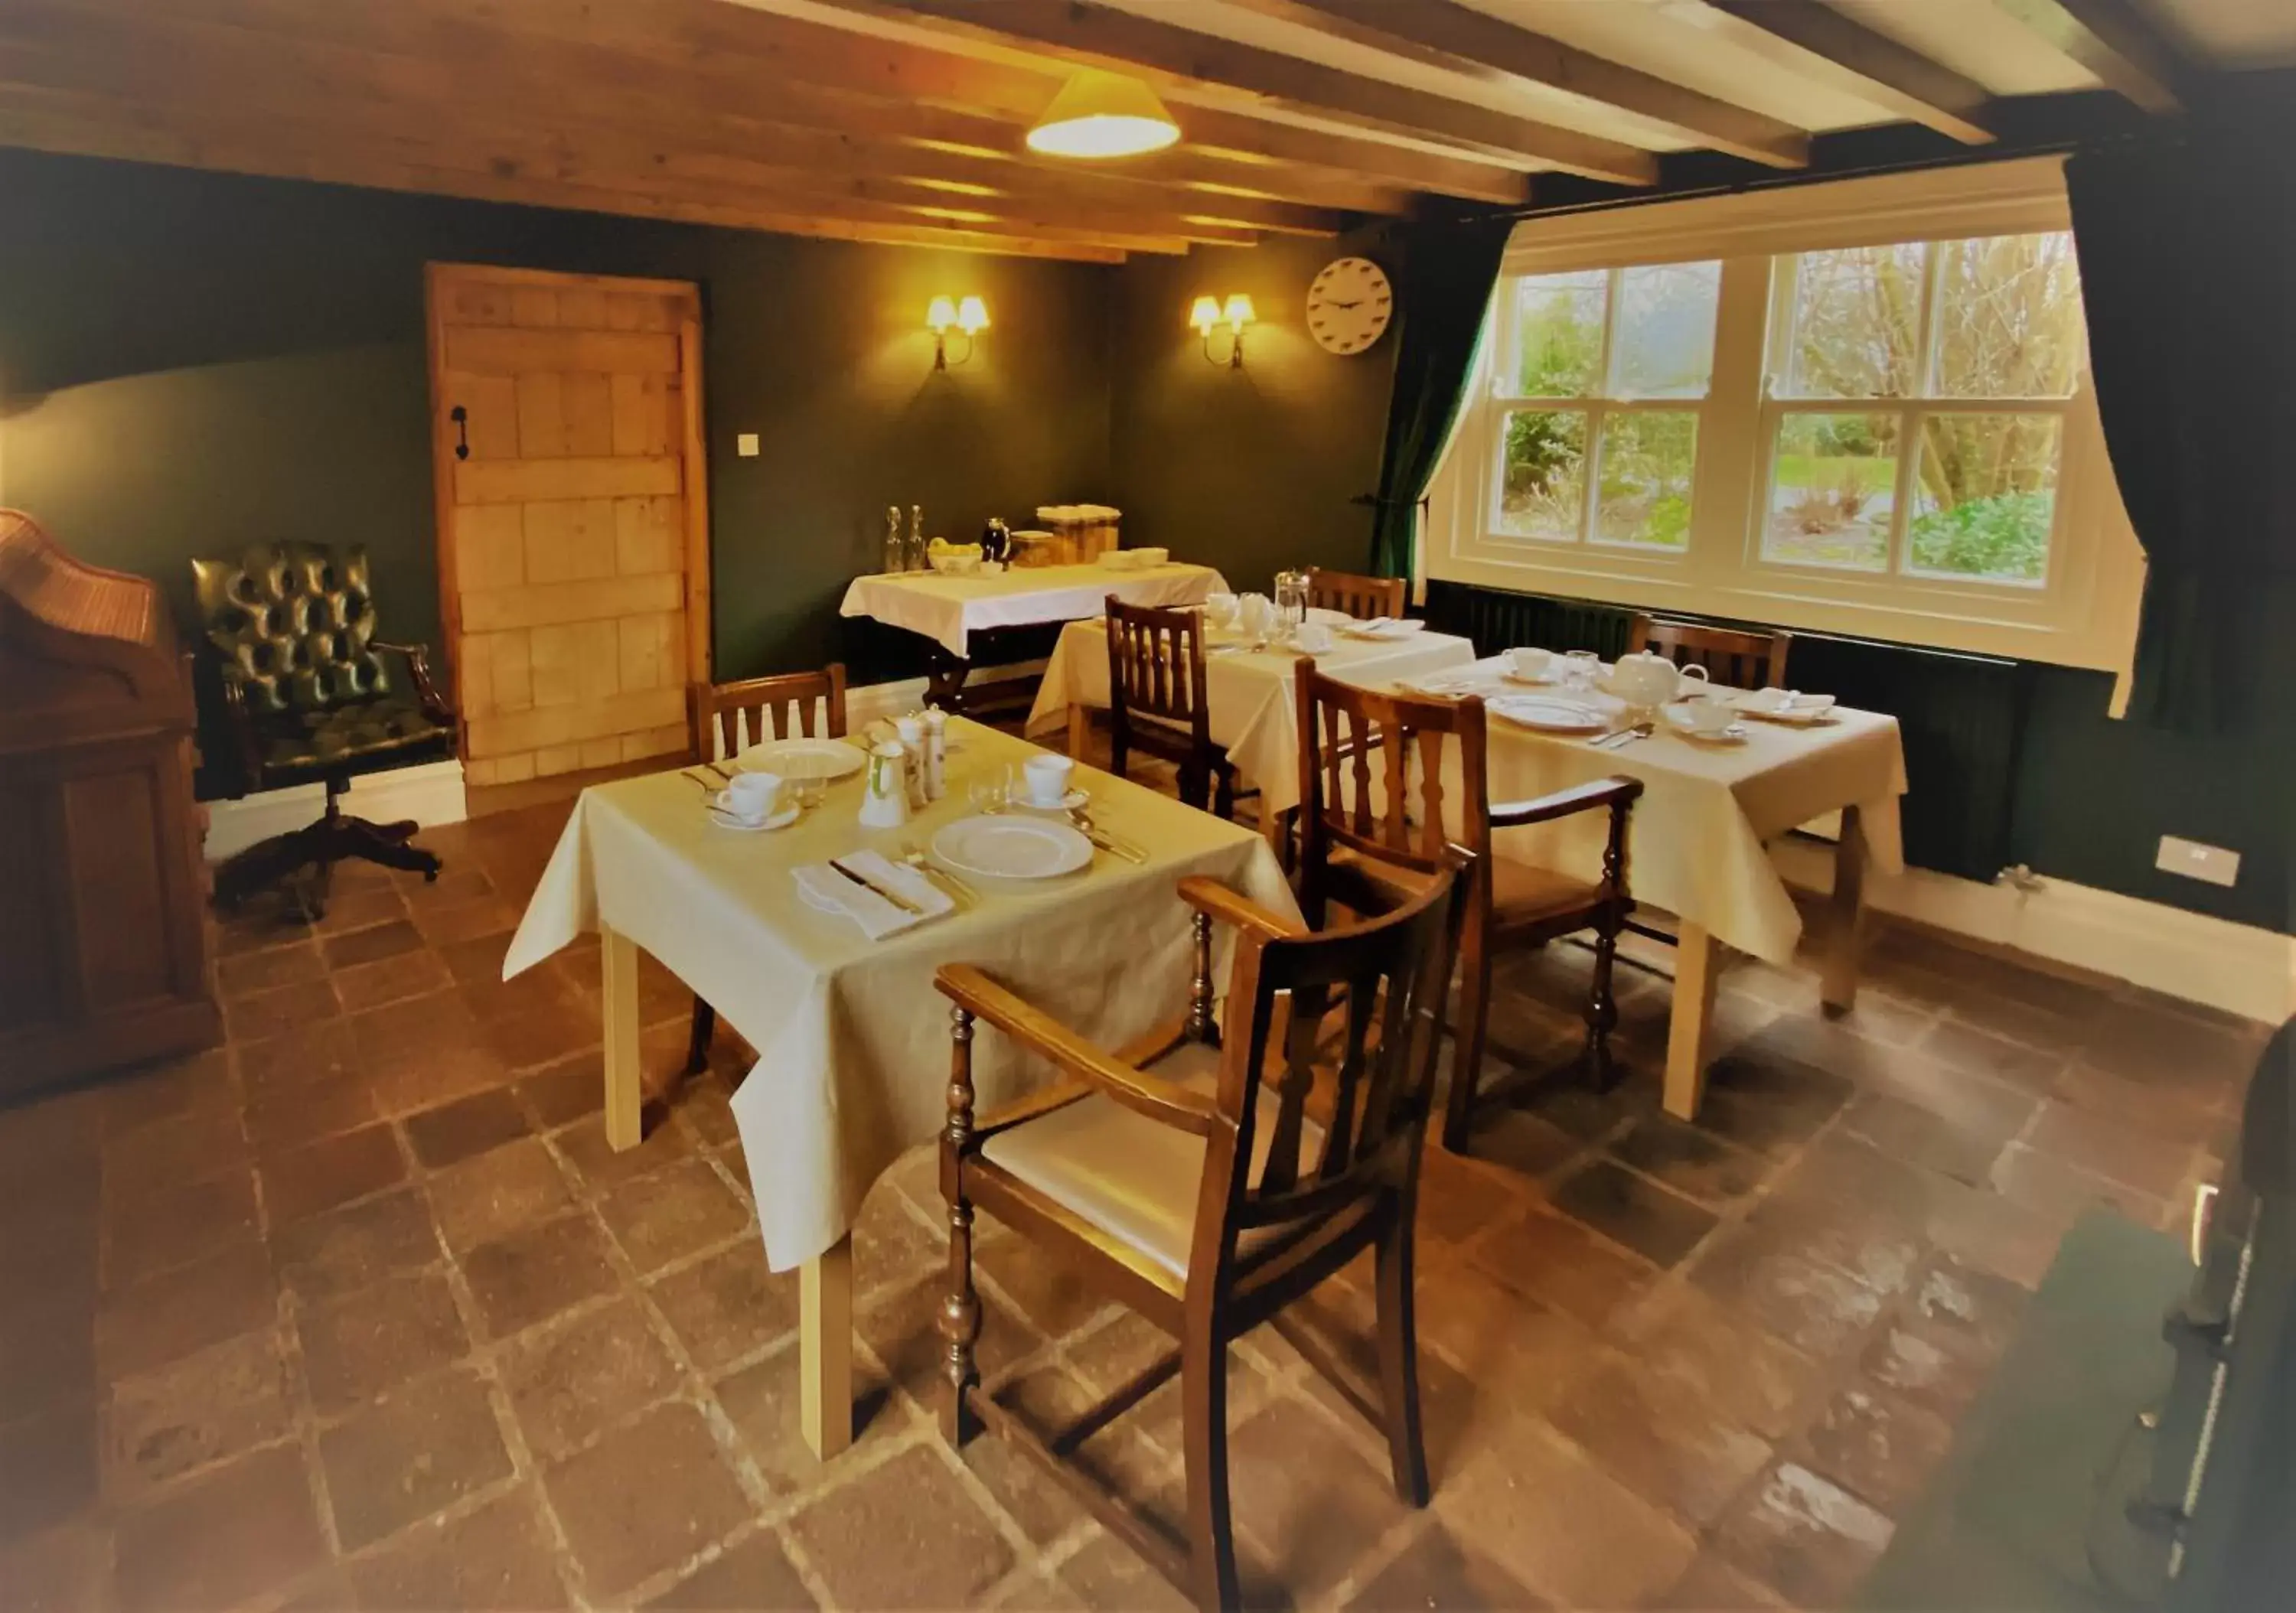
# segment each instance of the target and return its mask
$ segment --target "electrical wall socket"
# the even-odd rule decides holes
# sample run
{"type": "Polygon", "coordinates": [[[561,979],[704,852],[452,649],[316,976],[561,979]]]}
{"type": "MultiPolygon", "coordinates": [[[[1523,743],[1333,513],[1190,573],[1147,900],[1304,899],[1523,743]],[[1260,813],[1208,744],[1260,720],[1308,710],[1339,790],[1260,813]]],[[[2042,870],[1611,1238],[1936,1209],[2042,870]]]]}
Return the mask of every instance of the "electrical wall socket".
{"type": "Polygon", "coordinates": [[[745,432],[736,435],[736,454],[741,457],[757,457],[760,450],[759,433],[745,432]]]}
{"type": "Polygon", "coordinates": [[[2155,866],[2162,871],[2227,888],[2236,885],[2241,854],[2170,835],[2161,837],[2155,866]]]}

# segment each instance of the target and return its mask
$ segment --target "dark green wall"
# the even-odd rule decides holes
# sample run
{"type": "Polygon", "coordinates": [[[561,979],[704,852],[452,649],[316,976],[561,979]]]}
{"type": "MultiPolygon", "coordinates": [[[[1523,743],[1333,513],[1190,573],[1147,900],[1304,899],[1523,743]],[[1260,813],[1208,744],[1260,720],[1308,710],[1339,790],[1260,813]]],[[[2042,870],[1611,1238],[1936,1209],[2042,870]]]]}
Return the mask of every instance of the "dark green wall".
{"type": "Polygon", "coordinates": [[[422,271],[427,260],[455,260],[691,279],[703,285],[718,668],[728,677],[820,662],[845,649],[834,603],[850,576],[874,564],[887,503],[922,503],[934,529],[969,535],[987,515],[1109,495],[1107,268],[754,233],[0,151],[0,501],[28,510],[81,558],[160,579],[189,624],[188,558],[278,536],[368,545],[387,625],[395,635],[438,640],[422,271]],[[982,294],[995,323],[967,365],[936,376],[922,315],[931,295],[982,294]],[[736,433],[760,435],[760,456],[735,457],[736,433]]]}
{"type": "MultiPolygon", "coordinates": [[[[1367,231],[1338,241],[1269,237],[1253,249],[1199,248],[1184,259],[1135,258],[1119,272],[1113,315],[1111,422],[1115,503],[1124,510],[1127,543],[1169,545],[1179,555],[1219,566],[1238,588],[1266,588],[1275,570],[1309,563],[1361,571],[1368,560],[1371,512],[1349,501],[1374,489],[1397,344],[1391,332],[1365,353],[1340,358],[1323,351],[1308,335],[1301,309],[1308,282],[1320,267],[1340,255],[1365,255],[1395,272],[1395,251],[1386,233],[1367,231]],[[1252,297],[1259,322],[1248,331],[1243,370],[1210,364],[1186,315],[1198,294],[1225,298],[1240,291],[1252,297]]],[[[1212,348],[1225,358],[1226,335],[1218,334],[1212,348]]]]}

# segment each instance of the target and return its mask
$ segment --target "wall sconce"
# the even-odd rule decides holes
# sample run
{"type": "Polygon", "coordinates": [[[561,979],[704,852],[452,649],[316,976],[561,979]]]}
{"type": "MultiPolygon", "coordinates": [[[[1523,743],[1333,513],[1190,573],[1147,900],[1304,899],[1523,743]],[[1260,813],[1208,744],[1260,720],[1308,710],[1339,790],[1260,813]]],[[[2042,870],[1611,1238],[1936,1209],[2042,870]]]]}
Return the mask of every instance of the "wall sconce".
{"type": "Polygon", "coordinates": [[[1198,296],[1193,304],[1189,322],[1199,330],[1208,363],[1221,364],[1210,347],[1210,339],[1216,326],[1225,323],[1230,331],[1230,352],[1226,366],[1240,369],[1243,364],[1243,329],[1257,317],[1250,296],[1242,293],[1231,294],[1223,305],[1212,296],[1198,296]]]}
{"type": "Polygon", "coordinates": [[[969,294],[958,301],[944,295],[931,299],[925,323],[937,338],[933,369],[938,372],[950,368],[947,345],[952,329],[961,333],[964,340],[964,351],[955,362],[961,366],[972,356],[974,336],[990,325],[982,298],[969,294]]]}

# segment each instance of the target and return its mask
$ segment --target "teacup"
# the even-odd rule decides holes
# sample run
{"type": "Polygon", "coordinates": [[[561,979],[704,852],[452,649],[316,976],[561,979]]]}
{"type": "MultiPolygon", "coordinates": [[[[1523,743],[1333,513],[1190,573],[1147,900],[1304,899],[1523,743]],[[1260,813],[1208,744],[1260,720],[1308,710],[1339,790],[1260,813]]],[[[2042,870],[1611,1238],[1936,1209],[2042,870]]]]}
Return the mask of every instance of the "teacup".
{"type": "Polygon", "coordinates": [[[1529,682],[1543,681],[1547,675],[1553,659],[1552,653],[1544,648],[1531,647],[1518,647],[1508,651],[1509,670],[1515,678],[1529,682]]]}
{"type": "Polygon", "coordinates": [[[1307,654],[1317,655],[1331,651],[1335,642],[1331,627],[1322,621],[1305,621],[1295,629],[1292,636],[1295,648],[1307,654]]]}
{"type": "Polygon", "coordinates": [[[718,809],[744,823],[760,823],[774,815],[779,806],[784,780],[779,775],[769,772],[743,772],[735,774],[727,787],[715,798],[718,809]]]}
{"type": "Polygon", "coordinates": [[[1670,708],[1670,714],[1679,725],[1692,733],[1706,737],[1717,736],[1727,730],[1736,716],[1734,709],[1726,702],[1704,698],[1691,698],[1678,702],[1670,708]]]}
{"type": "Polygon", "coordinates": [[[1048,754],[1029,757],[1023,767],[1026,794],[1030,804],[1046,807],[1059,806],[1068,795],[1068,782],[1075,763],[1069,757],[1048,754]]]}

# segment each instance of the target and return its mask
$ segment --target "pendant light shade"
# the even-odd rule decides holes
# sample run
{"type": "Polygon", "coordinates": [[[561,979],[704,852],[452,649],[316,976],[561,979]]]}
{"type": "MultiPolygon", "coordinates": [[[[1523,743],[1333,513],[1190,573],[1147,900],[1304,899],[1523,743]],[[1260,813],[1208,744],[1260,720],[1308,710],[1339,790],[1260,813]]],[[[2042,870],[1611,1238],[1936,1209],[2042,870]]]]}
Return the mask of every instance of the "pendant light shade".
{"type": "Polygon", "coordinates": [[[1086,69],[1071,78],[1026,137],[1029,147],[1041,153],[1085,160],[1103,160],[1140,154],[1169,147],[1180,138],[1180,129],[1149,86],[1136,78],[1086,69]]]}

